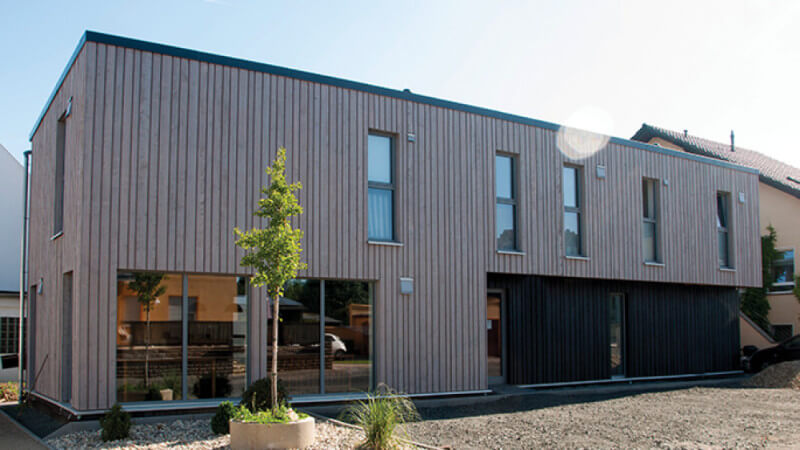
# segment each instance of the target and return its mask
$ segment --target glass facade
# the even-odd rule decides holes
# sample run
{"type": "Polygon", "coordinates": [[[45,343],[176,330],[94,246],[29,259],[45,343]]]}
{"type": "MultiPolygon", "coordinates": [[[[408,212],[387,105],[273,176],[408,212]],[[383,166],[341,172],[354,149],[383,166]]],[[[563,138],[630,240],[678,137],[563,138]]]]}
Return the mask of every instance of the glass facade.
{"type": "Polygon", "coordinates": [[[117,400],[123,402],[235,397],[240,396],[246,386],[247,297],[246,292],[247,279],[233,276],[201,275],[188,275],[158,272],[119,272],[117,284],[117,400]]]}
{"type": "MultiPolygon", "coordinates": [[[[285,383],[291,395],[364,392],[372,388],[372,313],[373,285],[366,282],[335,280],[293,280],[286,286],[285,295],[280,304],[279,349],[278,360],[279,376],[285,383]]],[[[269,350],[268,368],[271,363],[271,334],[267,342],[269,350]]],[[[271,318],[268,325],[271,331],[271,318]]]]}

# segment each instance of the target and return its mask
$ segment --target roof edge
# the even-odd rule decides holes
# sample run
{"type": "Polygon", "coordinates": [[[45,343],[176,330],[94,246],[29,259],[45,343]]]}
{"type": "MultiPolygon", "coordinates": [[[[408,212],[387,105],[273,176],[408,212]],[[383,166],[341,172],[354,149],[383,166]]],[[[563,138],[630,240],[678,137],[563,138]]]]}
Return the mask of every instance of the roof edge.
{"type": "MultiPolygon", "coordinates": [[[[83,35],[35,125],[29,137],[31,141],[35,133],[68,72],[86,42],[93,42],[155,53],[244,69],[333,86],[460,111],[555,131],[561,130],[563,125],[490,109],[413,93],[407,90],[398,90],[295,69],[184,48],[87,30],[83,35]]],[[[758,174],[758,170],[729,162],[665,148],[619,137],[608,136],[609,142],[639,149],[750,173],[758,174]]]]}
{"type": "Polygon", "coordinates": [[[54,99],[61,87],[66,77],[73,66],[75,61],[86,43],[88,36],[91,32],[85,31],[78,43],[66,66],[59,77],[53,90],[48,98],[29,135],[29,141],[32,141],[35,134],[42,122],[54,99]]]}

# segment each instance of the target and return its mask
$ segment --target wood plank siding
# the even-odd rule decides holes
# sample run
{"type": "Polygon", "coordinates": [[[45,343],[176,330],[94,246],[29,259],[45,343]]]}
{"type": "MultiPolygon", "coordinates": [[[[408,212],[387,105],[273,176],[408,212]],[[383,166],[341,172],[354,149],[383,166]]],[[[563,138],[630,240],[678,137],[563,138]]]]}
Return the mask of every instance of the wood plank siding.
{"type": "Polygon", "coordinates": [[[707,286],[547,277],[490,274],[488,284],[490,289],[502,289],[506,297],[508,322],[507,345],[508,382],[515,384],[535,384],[609,379],[611,375],[608,321],[609,294],[618,293],[625,295],[625,374],[629,377],[665,376],[738,370],[739,362],[738,292],[732,287],[707,286]]]}
{"type": "MultiPolygon", "coordinates": [[[[178,52],[153,51],[86,40],[32,137],[30,284],[45,283],[36,308],[38,324],[59,324],[61,281],[65,272],[74,272],[72,405],[81,410],[109,407],[115,400],[116,275],[119,270],[153,270],[169,272],[247,274],[237,263],[243,254],[234,244],[232,228],[259,225],[251,215],[261,187],[269,182],[264,170],[280,145],[289,149],[288,179],[304,183],[299,196],[306,213],[296,222],[305,231],[303,259],[310,265],[303,277],[376,281],[375,344],[377,380],[409,393],[464,391],[487,388],[485,331],[487,272],[725,286],[760,286],[757,174],[732,167],[666,153],[644,145],[614,140],[590,158],[570,162],[584,166],[586,261],[564,258],[561,165],[569,160],[557,148],[557,131],[475,112],[318,81],[251,68],[222,64],[178,52]],[[402,247],[367,244],[367,135],[371,129],[396,136],[396,233],[402,247]],[[494,152],[514,153],[519,160],[518,235],[522,255],[498,254],[495,247],[494,152]],[[641,177],[669,180],[661,189],[663,266],[644,266],[641,245],[641,177]],[[70,96],[74,105],[68,123],[64,235],[52,241],[55,125],[70,96]],[[717,265],[715,199],[717,190],[732,192],[734,271],[721,271],[717,265]],[[399,277],[414,278],[414,294],[399,296],[399,277]],[[594,176],[597,164],[608,168],[605,180],[594,176]]],[[[37,327],[37,365],[49,355],[35,390],[57,400],[60,392],[60,332],[55,325],[37,327]]],[[[251,379],[266,375],[266,304],[263,292],[254,289],[250,307],[251,379]]]]}

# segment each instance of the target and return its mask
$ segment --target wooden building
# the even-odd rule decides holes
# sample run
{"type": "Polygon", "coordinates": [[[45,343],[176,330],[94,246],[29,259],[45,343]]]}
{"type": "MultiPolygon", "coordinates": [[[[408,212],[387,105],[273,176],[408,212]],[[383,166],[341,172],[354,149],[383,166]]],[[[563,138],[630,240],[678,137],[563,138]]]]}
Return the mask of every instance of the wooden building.
{"type": "Polygon", "coordinates": [[[238,393],[246,384],[267,374],[269,305],[262,290],[248,288],[232,229],[256,226],[252,211],[268,178],[264,171],[282,145],[288,149],[288,179],[304,184],[299,196],[305,212],[296,224],[305,231],[303,259],[309,267],[287,291],[280,355],[289,359],[282,375],[296,399],[348,398],[381,382],[413,395],[484,392],[494,383],[535,384],[736,370],[738,340],[736,287],[759,286],[758,171],[721,161],[618,138],[599,136],[536,120],[424,96],[263,64],[87,31],[32,131],[27,383],[34,395],[75,413],[102,410],[121,400],[131,408],[198,407],[238,393]],[[149,277],[165,287],[149,310],[134,289],[149,277]],[[149,324],[149,345],[141,339],[149,324]]]}

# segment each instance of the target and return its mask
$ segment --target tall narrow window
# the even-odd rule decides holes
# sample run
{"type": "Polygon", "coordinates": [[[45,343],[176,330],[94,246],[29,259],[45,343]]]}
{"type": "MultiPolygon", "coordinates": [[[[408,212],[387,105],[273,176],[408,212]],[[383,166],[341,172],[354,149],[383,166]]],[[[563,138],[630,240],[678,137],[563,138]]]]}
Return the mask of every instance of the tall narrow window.
{"type": "Polygon", "coordinates": [[[720,267],[727,268],[731,268],[732,264],[730,252],[730,197],[729,193],[717,192],[717,225],[718,247],[718,257],[720,267]]]}
{"type": "Polygon", "coordinates": [[[66,130],[66,118],[65,116],[58,120],[57,125],[55,159],[54,186],[54,224],[53,235],[57,235],[63,231],[64,193],[64,172],[65,152],[66,130]]]}
{"type": "Polygon", "coordinates": [[[395,239],[394,224],[394,196],[395,186],[394,181],[393,147],[394,141],[390,136],[375,134],[369,134],[368,139],[368,238],[374,240],[391,241],[395,239]]]}
{"type": "Polygon", "coordinates": [[[581,171],[579,167],[571,166],[563,166],[563,190],[564,212],[564,228],[565,252],[567,256],[583,256],[581,210],[582,206],[581,195],[581,171]]]}
{"type": "Polygon", "coordinates": [[[643,202],[643,240],[644,262],[660,262],[658,235],[658,205],[659,199],[658,184],[658,180],[644,178],[642,182],[643,202]]]}
{"type": "Polygon", "coordinates": [[[515,229],[516,219],[516,196],[515,161],[513,157],[507,155],[497,154],[495,159],[496,205],[496,228],[497,250],[517,250],[517,242],[515,229]]]}

